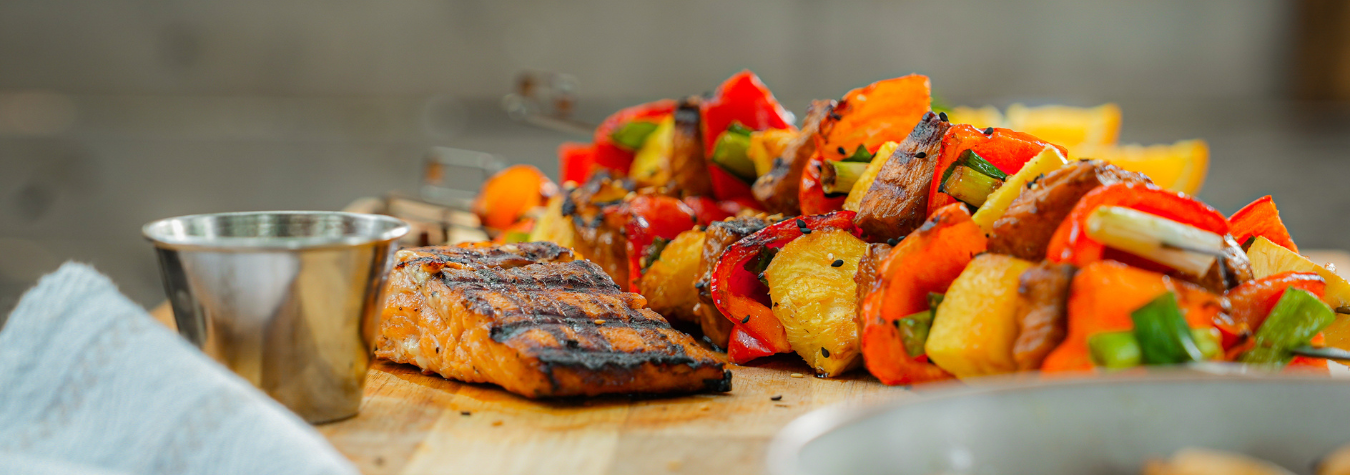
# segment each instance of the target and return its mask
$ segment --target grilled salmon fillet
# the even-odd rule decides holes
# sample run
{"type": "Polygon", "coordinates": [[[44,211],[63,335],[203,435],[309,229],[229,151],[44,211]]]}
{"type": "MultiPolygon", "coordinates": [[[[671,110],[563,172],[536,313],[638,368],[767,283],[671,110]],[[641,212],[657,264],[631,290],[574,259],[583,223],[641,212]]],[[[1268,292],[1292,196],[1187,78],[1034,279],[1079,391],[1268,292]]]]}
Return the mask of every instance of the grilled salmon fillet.
{"type": "Polygon", "coordinates": [[[399,251],[388,285],[375,355],[395,362],[413,364],[427,372],[466,382],[496,384],[514,393],[531,398],[626,393],[729,391],[731,375],[717,355],[695,343],[689,336],[674,330],[664,318],[647,308],[642,295],[623,292],[594,262],[573,260],[570,251],[550,243],[527,243],[488,247],[432,247],[399,251]]]}

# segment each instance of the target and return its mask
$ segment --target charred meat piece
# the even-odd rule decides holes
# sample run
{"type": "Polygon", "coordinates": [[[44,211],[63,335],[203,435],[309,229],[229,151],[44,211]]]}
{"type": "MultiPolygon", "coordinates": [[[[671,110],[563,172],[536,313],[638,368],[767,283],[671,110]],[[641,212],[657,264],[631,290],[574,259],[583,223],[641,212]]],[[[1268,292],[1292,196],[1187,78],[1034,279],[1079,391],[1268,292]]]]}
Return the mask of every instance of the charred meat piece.
{"type": "MultiPolygon", "coordinates": [[[[877,283],[881,275],[881,265],[886,259],[893,246],[883,243],[875,243],[869,245],[868,249],[859,263],[854,279],[856,284],[857,302],[862,302],[867,295],[878,290],[877,283]]],[[[861,336],[863,329],[861,319],[861,303],[854,317],[861,336]]]]}
{"type": "Polygon", "coordinates": [[[376,351],[378,357],[419,366],[423,371],[466,382],[494,383],[516,394],[532,398],[617,393],[650,393],[730,390],[730,375],[717,355],[695,343],[692,338],[671,328],[666,320],[647,308],[643,296],[624,292],[596,265],[588,261],[548,262],[508,268],[493,267],[484,262],[461,264],[456,261],[459,252],[424,248],[398,253],[399,262],[390,276],[376,351]],[[443,259],[427,259],[428,255],[447,254],[443,259]]]}
{"type": "Polygon", "coordinates": [[[1228,290],[1254,278],[1253,269],[1247,255],[1231,235],[1224,235],[1223,257],[1218,258],[1202,278],[1177,271],[1169,272],[1168,275],[1195,283],[1216,294],[1223,294],[1228,290]]]}
{"type": "Polygon", "coordinates": [[[715,344],[723,348],[727,347],[733,325],[715,306],[710,289],[711,273],[718,260],[726,249],[739,240],[764,228],[774,222],[763,216],[743,216],[712,223],[706,229],[702,252],[697,273],[699,277],[695,284],[699,300],[693,309],[705,336],[715,344]]]}
{"type": "Polygon", "coordinates": [[[700,109],[701,97],[692,96],[680,101],[675,111],[671,155],[669,159],[671,178],[676,188],[685,196],[712,196],[713,189],[708,169],[708,163],[704,151],[700,109]]]}
{"type": "Polygon", "coordinates": [[[863,196],[854,222],[873,240],[883,240],[904,237],[923,223],[927,217],[928,194],[936,163],[941,151],[942,138],[951,125],[937,114],[927,112],[909,135],[886,160],[872,185],[863,196]]]}
{"type": "Polygon", "coordinates": [[[1069,264],[1044,261],[1020,275],[1018,291],[1023,302],[1016,315],[1018,334],[1014,344],[1013,355],[1019,369],[1024,371],[1038,369],[1048,354],[1063,342],[1067,334],[1067,304],[1072,279],[1077,269],[1069,264]]]}
{"type": "Polygon", "coordinates": [[[623,200],[633,189],[633,184],[630,180],[613,178],[605,173],[596,173],[583,185],[569,192],[563,204],[562,214],[570,219],[573,229],[574,247],[578,253],[597,264],[616,282],[628,282],[628,258],[623,228],[627,218],[623,211],[623,200]]]}
{"type": "Polygon", "coordinates": [[[1072,163],[1037,180],[1015,198],[1004,215],[995,222],[988,243],[988,251],[1015,256],[1024,260],[1039,261],[1045,258],[1046,250],[1052,235],[1082,196],[1099,186],[1122,182],[1151,182],[1146,176],[1139,173],[1126,171],[1115,166],[1099,160],[1086,160],[1072,163]]]}
{"type": "Polygon", "coordinates": [[[765,207],[766,211],[790,216],[800,214],[799,191],[802,173],[810,158],[816,151],[816,138],[821,123],[831,112],[836,104],[835,100],[817,100],[812,102],[803,121],[803,126],[785,148],[781,156],[775,160],[771,169],[755,181],[752,188],[753,194],[765,207]]]}

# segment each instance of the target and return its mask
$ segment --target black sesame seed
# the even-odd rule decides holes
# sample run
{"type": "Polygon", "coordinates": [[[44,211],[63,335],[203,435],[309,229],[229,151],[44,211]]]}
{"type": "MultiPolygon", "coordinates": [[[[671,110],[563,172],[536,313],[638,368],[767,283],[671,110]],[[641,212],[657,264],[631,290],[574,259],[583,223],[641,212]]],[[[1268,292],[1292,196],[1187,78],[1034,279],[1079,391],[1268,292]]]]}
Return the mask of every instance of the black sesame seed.
{"type": "Polygon", "coordinates": [[[945,122],[949,121],[948,115],[944,112],[939,112],[939,117],[941,121],[945,122]]]}
{"type": "Polygon", "coordinates": [[[988,127],[984,130],[984,134],[988,135],[992,135],[994,128],[992,127],[988,127]]]}
{"type": "Polygon", "coordinates": [[[744,324],[748,323],[750,316],[746,316],[745,318],[741,320],[741,323],[744,324]]]}
{"type": "Polygon", "coordinates": [[[830,353],[828,349],[824,347],[821,347],[821,352],[823,357],[828,358],[830,357],[830,353]]]}
{"type": "Polygon", "coordinates": [[[842,155],[847,155],[847,151],[844,146],[839,146],[837,149],[838,153],[842,155]]]}
{"type": "Polygon", "coordinates": [[[915,155],[916,158],[926,158],[927,154],[925,152],[919,151],[921,152],[917,152],[915,155]]]}
{"type": "Polygon", "coordinates": [[[472,412],[468,411],[462,411],[459,413],[463,416],[470,416],[472,412]]]}
{"type": "Polygon", "coordinates": [[[809,228],[802,228],[798,229],[803,233],[801,234],[811,234],[812,230],[809,228]]]}
{"type": "Polygon", "coordinates": [[[770,399],[774,401],[779,401],[784,397],[781,395],[774,395],[776,396],[772,396],[770,399]]]}
{"type": "Polygon", "coordinates": [[[886,241],[887,245],[893,246],[897,245],[899,241],[897,238],[891,238],[886,241]]]}
{"type": "Polygon", "coordinates": [[[702,289],[706,287],[707,286],[707,282],[700,280],[695,283],[694,286],[697,289],[702,289]]]}
{"type": "Polygon", "coordinates": [[[898,329],[900,328],[901,324],[900,319],[897,319],[892,321],[893,325],[898,329]]]}
{"type": "Polygon", "coordinates": [[[844,263],[843,259],[838,259],[831,263],[831,267],[835,267],[836,268],[841,267],[844,263]]]}

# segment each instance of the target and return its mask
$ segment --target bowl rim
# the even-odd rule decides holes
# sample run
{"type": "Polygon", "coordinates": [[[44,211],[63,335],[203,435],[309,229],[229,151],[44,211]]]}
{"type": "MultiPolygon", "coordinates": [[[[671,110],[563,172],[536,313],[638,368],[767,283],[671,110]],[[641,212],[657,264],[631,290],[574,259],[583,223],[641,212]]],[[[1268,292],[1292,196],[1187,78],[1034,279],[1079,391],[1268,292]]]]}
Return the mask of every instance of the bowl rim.
{"type": "Polygon", "coordinates": [[[860,405],[844,401],[807,413],[793,420],[777,432],[770,442],[765,453],[765,473],[773,475],[807,475],[799,461],[803,449],[813,441],[837,429],[901,407],[937,401],[1002,393],[1033,391],[1071,387],[1133,385],[1144,383],[1167,383],[1248,382],[1254,384],[1292,383],[1341,385],[1350,387],[1350,379],[1306,374],[1252,373],[1221,368],[1163,369],[1141,374],[1120,374],[1106,375],[1090,373],[1047,379],[1029,378],[1025,375],[996,376],[976,379],[974,384],[955,382],[930,383],[912,387],[906,392],[916,396],[860,405]]]}
{"type": "Polygon", "coordinates": [[[329,211],[255,211],[193,214],[159,219],[143,225],[141,229],[142,236],[153,243],[157,248],[169,250],[191,250],[221,252],[236,252],[304,250],[341,248],[391,242],[404,236],[412,229],[406,222],[388,215],[329,211]],[[198,236],[171,236],[161,228],[173,226],[172,223],[192,220],[227,217],[262,216],[269,215],[334,216],[352,220],[371,221],[389,226],[384,231],[369,235],[317,236],[288,238],[224,237],[209,238],[198,236]]]}

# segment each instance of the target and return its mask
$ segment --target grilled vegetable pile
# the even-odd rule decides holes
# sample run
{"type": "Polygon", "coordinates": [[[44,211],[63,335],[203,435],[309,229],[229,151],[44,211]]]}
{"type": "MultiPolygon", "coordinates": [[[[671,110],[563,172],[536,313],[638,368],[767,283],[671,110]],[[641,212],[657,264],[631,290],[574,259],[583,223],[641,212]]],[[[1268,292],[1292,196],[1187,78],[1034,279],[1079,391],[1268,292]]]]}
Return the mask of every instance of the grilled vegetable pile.
{"type": "Polygon", "coordinates": [[[539,191],[512,189],[539,206],[525,213],[521,198],[484,197],[480,203],[502,203],[507,219],[482,209],[486,221],[510,230],[502,238],[554,241],[599,264],[617,283],[646,296],[652,308],[723,349],[736,364],[779,353],[796,353],[822,378],[862,367],[888,385],[1029,371],[1117,371],[1144,366],[1220,361],[1327,372],[1326,361],[1295,355],[1295,350],[1327,341],[1327,331],[1345,331],[1335,310],[1350,308],[1350,282],[1301,256],[1268,196],[1228,217],[1194,198],[1207,164],[1207,150],[1200,140],[1150,147],[1115,144],[1120,112],[1113,104],[1085,110],[1066,107],[933,110],[929,80],[920,74],[885,80],[846,93],[841,99],[813,101],[799,127],[755,74],[745,71],[730,78],[710,95],[652,102],[620,111],[601,124],[591,144],[566,144],[559,150],[564,185],[555,193],[544,179],[539,191]]]}

